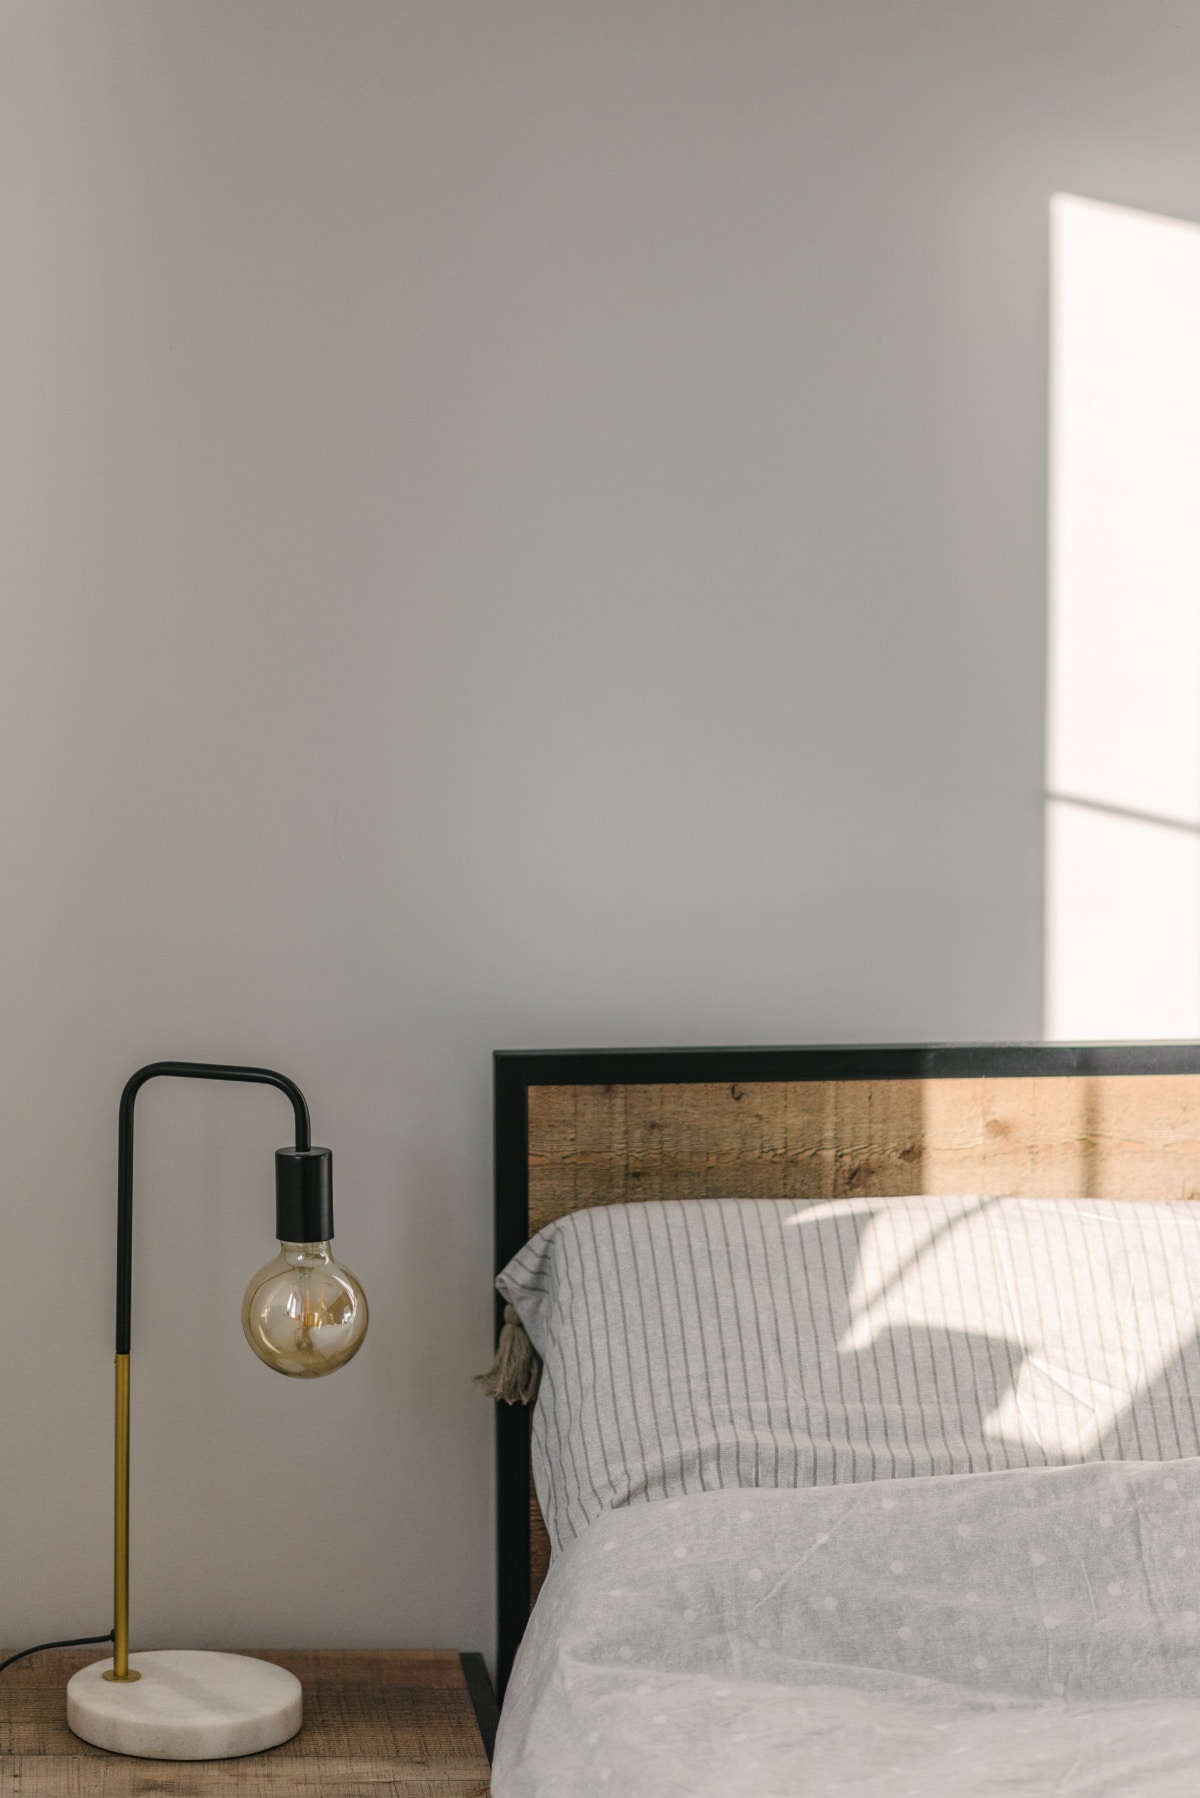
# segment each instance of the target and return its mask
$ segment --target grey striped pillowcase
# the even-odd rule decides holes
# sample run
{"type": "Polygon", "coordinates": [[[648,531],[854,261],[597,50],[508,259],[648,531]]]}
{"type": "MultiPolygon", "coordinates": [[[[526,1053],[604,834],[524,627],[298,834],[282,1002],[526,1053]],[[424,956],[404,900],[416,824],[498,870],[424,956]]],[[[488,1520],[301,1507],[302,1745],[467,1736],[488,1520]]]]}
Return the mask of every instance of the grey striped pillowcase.
{"type": "Polygon", "coordinates": [[[1167,1203],[912,1197],[811,1203],[711,1199],[596,1208],[563,1218],[532,1238],[498,1278],[500,1291],[516,1308],[545,1366],[532,1428],[534,1478],[555,1553],[606,1508],[720,1488],[809,1486],[1088,1460],[1175,1458],[1200,1454],[1200,1208],[1167,1203]]]}

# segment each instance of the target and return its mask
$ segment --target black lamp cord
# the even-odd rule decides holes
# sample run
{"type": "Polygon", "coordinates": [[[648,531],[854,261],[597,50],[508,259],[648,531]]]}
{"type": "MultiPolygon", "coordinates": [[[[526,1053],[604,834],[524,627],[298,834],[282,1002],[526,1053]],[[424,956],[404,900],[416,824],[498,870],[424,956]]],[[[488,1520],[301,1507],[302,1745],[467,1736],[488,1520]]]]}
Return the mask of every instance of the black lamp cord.
{"type": "Polygon", "coordinates": [[[45,1650],[89,1645],[114,1641],[114,1631],[110,1630],[106,1635],[49,1642],[28,1648],[0,1662],[0,1674],[15,1663],[45,1650]]]}

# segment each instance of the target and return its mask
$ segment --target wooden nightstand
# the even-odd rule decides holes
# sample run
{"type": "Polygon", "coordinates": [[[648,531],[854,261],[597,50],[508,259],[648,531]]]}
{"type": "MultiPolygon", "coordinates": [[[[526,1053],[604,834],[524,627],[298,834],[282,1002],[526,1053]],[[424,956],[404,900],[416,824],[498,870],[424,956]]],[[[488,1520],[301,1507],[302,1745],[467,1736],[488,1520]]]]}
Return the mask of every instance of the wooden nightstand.
{"type": "Polygon", "coordinates": [[[489,1785],[489,1754],[495,1726],[495,1702],[481,1656],[444,1651],[256,1651],[298,1675],[304,1687],[304,1726],[294,1740],[262,1754],[223,1761],[167,1762],[113,1756],[74,1737],[65,1723],[65,1685],[72,1672],[103,1654],[103,1648],[45,1652],[0,1674],[0,1793],[5,1798],[130,1798],[206,1798],[235,1793],[241,1798],[424,1798],[484,1798],[489,1785]]]}

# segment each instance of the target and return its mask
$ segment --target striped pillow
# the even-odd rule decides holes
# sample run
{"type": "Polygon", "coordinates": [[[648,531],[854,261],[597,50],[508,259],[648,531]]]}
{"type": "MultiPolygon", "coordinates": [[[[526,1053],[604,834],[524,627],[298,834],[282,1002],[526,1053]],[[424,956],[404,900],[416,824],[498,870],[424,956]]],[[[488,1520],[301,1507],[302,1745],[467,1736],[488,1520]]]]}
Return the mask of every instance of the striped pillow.
{"type": "Polygon", "coordinates": [[[1175,1458],[1200,1454],[1200,1207],[1170,1203],[913,1197],[810,1203],[705,1199],[604,1207],[563,1217],[532,1238],[497,1279],[545,1363],[532,1429],[534,1478],[555,1553],[606,1508],[719,1488],[806,1486],[1090,1460],[1175,1458]]]}

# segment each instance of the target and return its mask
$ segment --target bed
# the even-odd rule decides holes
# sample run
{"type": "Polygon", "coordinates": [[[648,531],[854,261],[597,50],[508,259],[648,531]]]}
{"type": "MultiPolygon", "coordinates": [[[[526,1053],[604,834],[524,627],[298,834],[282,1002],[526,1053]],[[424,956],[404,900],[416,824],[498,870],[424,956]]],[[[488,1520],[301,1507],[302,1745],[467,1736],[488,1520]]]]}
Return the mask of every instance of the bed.
{"type": "Polygon", "coordinates": [[[495,1058],[497,1305],[514,1304],[543,1358],[542,1386],[531,1412],[497,1406],[499,1684],[504,1695],[493,1798],[601,1794],[943,1793],[1192,1793],[1200,1763],[1200,1211],[1180,1202],[1200,1196],[1200,1045],[1147,1044],[525,1053],[495,1058]]]}

